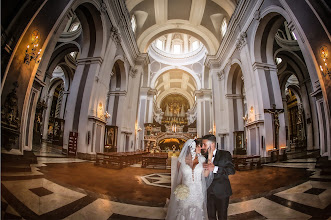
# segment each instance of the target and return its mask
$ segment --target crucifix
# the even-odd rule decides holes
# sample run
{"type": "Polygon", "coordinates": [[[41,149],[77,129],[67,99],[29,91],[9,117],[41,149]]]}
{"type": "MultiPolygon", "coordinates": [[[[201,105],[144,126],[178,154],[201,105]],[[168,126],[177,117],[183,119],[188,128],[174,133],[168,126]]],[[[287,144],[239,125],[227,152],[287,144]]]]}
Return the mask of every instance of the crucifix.
{"type": "Polygon", "coordinates": [[[284,112],[284,109],[276,109],[276,105],[274,103],[272,109],[264,109],[264,112],[272,114],[273,118],[274,134],[274,147],[277,149],[279,149],[279,129],[280,125],[279,120],[279,114],[284,112]]]}

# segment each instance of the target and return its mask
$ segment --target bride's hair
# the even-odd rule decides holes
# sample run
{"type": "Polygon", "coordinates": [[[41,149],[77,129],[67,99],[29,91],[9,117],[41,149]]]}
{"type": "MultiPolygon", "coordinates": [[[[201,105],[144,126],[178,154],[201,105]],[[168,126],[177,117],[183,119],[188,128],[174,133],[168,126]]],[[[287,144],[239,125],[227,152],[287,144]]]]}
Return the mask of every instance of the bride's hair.
{"type": "Polygon", "coordinates": [[[198,145],[202,146],[202,139],[200,138],[196,138],[198,139],[195,139],[196,146],[200,146],[198,145]]]}

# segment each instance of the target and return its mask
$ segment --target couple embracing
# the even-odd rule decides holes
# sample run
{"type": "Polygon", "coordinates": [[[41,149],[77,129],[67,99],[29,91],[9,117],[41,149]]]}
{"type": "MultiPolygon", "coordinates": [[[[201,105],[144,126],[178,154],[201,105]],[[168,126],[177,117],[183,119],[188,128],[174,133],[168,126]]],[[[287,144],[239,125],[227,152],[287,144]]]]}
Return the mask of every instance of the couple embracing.
{"type": "Polygon", "coordinates": [[[228,176],[235,173],[231,155],[228,151],[216,150],[216,137],[213,135],[205,135],[202,139],[202,141],[190,139],[185,143],[179,156],[176,164],[171,165],[176,166],[176,170],[171,189],[171,194],[166,220],[206,220],[227,219],[227,211],[229,203],[229,198],[232,194],[231,187],[228,176]]]}

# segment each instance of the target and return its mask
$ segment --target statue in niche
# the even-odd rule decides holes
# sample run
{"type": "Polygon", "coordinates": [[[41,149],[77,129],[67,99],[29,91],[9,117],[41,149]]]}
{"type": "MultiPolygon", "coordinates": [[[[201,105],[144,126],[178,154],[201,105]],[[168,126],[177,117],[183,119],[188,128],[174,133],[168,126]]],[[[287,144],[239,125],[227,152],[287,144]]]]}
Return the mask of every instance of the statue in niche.
{"type": "Polygon", "coordinates": [[[305,132],[303,122],[303,108],[302,104],[300,104],[298,105],[297,120],[297,135],[298,141],[300,146],[305,146],[306,142],[305,141],[306,137],[305,136],[305,132]]]}
{"type": "Polygon", "coordinates": [[[302,114],[303,110],[301,105],[299,105],[298,108],[298,117],[297,124],[300,125],[302,124],[302,117],[303,115],[302,114]]]}

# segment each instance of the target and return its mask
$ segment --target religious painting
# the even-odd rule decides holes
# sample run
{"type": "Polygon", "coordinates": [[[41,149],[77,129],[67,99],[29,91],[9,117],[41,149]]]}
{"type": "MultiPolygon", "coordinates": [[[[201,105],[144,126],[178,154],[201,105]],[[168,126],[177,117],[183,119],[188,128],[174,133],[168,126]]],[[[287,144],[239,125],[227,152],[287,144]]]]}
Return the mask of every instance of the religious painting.
{"type": "Polygon", "coordinates": [[[235,131],[234,134],[234,139],[235,143],[234,154],[239,154],[241,155],[246,154],[246,151],[244,143],[245,139],[244,141],[244,131],[235,131]]]}
{"type": "Polygon", "coordinates": [[[105,135],[105,145],[104,152],[116,152],[117,150],[117,141],[118,127],[116,126],[106,126],[105,135]]]}

